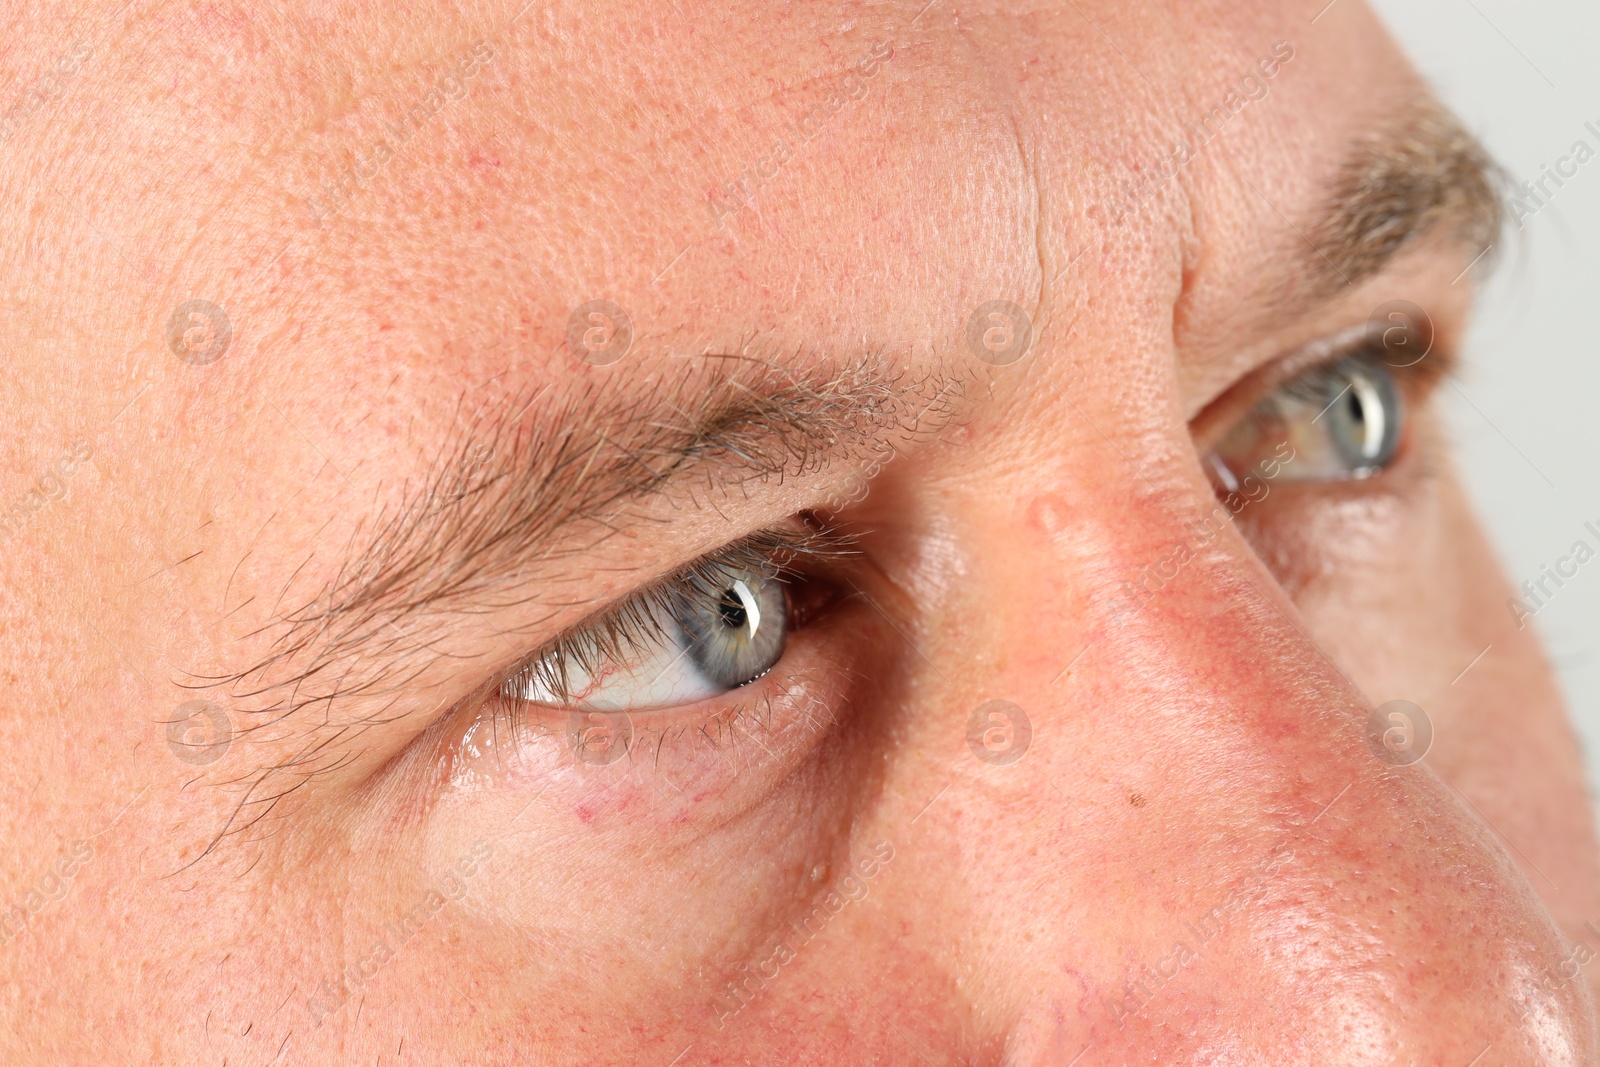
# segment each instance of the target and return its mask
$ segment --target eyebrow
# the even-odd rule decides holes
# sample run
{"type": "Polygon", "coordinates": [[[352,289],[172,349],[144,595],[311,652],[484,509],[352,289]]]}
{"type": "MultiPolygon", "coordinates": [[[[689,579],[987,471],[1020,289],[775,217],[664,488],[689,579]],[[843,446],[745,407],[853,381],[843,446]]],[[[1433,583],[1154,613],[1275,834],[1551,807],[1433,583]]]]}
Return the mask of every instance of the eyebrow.
{"type": "Polygon", "coordinates": [[[1408,245],[1442,231],[1482,258],[1492,247],[1504,224],[1503,173],[1480,143],[1452,115],[1433,100],[1424,96],[1370,133],[1356,140],[1318,209],[1316,220],[1305,235],[1301,274],[1311,280],[1309,297],[1322,297],[1377,273],[1408,245]]]}
{"type": "Polygon", "coordinates": [[[961,392],[952,380],[933,372],[911,380],[872,356],[847,365],[802,366],[803,362],[715,354],[691,358],[679,376],[622,393],[587,386],[550,400],[545,392],[502,396],[476,410],[378,517],[352,537],[352,551],[320,590],[280,612],[257,633],[272,632],[272,646],[258,662],[226,679],[234,698],[251,702],[267,724],[313,703],[394,692],[406,683],[379,665],[363,674],[355,661],[383,664],[427,641],[400,628],[425,617],[452,612],[482,613],[530,601],[530,588],[554,560],[589,552],[598,542],[648,518],[630,506],[669,493],[718,495],[756,482],[818,473],[831,463],[902,446],[952,417],[961,392]]]}

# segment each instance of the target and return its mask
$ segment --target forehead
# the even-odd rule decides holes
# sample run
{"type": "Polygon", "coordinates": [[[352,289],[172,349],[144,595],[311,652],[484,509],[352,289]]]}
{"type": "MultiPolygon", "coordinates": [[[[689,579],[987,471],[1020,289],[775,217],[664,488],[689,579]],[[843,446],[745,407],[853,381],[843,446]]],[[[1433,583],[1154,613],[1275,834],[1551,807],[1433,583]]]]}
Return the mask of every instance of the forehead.
{"type": "Polygon", "coordinates": [[[106,117],[93,224],[70,221],[81,258],[95,262],[73,285],[97,318],[143,322],[140,356],[170,385],[151,417],[206,433],[195,404],[259,413],[205,448],[267,484],[331,468],[364,498],[424,463],[480,396],[543,390],[573,398],[650,395],[705,353],[761,352],[842,362],[864,351],[911,366],[963,358],[973,310],[1000,299],[1031,310],[1039,353],[1070,347],[1106,369],[1171,347],[1172,301],[1186,283],[1224,309],[1259,284],[1265,231],[1283,228],[1272,210],[1302,212],[1354,133],[1393,106],[1408,75],[1364,7],[1348,0],[1313,26],[1307,12],[1262,2],[1155,8],[1107,3],[964,5],[533,5],[495,19],[441,10],[424,26],[380,11],[338,11],[284,25],[218,20],[171,4],[153,18],[175,32],[115,52],[84,93],[106,117]],[[172,308],[197,297],[224,306],[234,332],[226,359],[200,373],[172,359],[164,329],[172,308]],[[1146,205],[1125,211],[1184,129],[1219,107],[1233,112],[1225,131],[1146,205]],[[623,358],[601,367],[572,346],[625,313],[632,339],[623,358]],[[1287,41],[1297,57],[1264,83],[1259,64],[1287,41]],[[104,232],[121,235],[126,251],[104,255],[104,232]],[[1240,104],[1253,79],[1271,95],[1240,104]],[[187,93],[168,91],[179,70],[187,93]]]}
{"type": "Polygon", "coordinates": [[[237,112],[263,157],[224,198],[281,190],[267,216],[233,235],[206,223],[227,278],[182,282],[227,293],[238,358],[290,359],[300,380],[328,385],[328,406],[402,404],[407,419],[503,373],[564,387],[640,388],[696,351],[734,351],[756,339],[843,355],[866,346],[919,358],[957,347],[970,309],[991,298],[1032,306],[1085,247],[1108,245],[1111,260],[1076,267],[1136,302],[1198,244],[1219,279],[1248,261],[1253,230],[1279,226],[1262,202],[1241,197],[1239,175],[1287,212],[1302,204],[1358,122],[1382,110],[1403,70],[1359,4],[1311,25],[1300,10],[1262,2],[1142,10],[1127,4],[913,8],[878,4],[782,6],[620,5],[603,10],[542,4],[500,24],[442,14],[425,29],[378,14],[349,19],[326,40],[302,29],[317,63],[260,41],[253,62],[277,74],[237,112]],[[1297,54],[1179,178],[1188,213],[1176,216],[1168,202],[1119,218],[1184,130],[1218,106],[1233,109],[1279,41],[1297,54]],[[626,311],[633,335],[629,355],[603,371],[574,359],[567,339],[574,312],[597,300],[626,311]]]}

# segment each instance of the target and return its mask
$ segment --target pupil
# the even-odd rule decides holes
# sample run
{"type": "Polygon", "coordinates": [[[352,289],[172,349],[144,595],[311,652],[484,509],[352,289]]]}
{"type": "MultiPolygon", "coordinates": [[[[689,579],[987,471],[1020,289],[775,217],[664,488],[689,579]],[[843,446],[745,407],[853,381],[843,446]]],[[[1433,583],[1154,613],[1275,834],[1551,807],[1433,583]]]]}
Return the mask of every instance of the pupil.
{"type": "Polygon", "coordinates": [[[729,588],[724,590],[718,602],[719,615],[724,625],[731,629],[743,629],[747,624],[747,613],[742,601],[734,589],[729,588]]]}
{"type": "Polygon", "coordinates": [[[1358,393],[1352,390],[1348,398],[1348,405],[1352,419],[1359,424],[1365,422],[1365,412],[1363,400],[1358,393]]]}

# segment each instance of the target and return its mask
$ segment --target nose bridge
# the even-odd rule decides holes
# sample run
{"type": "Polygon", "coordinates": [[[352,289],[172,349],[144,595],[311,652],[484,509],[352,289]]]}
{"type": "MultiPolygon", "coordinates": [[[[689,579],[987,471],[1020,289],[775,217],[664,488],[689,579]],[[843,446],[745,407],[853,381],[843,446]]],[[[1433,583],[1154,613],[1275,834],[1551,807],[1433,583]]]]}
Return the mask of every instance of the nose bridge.
{"type": "MultiPolygon", "coordinates": [[[[1382,1063],[1415,1032],[1453,1025],[1415,1050],[1466,1063],[1490,1040],[1533,1049],[1530,1027],[1509,1008],[1533,974],[1560,957],[1561,942],[1522,877],[1430,772],[1369,741],[1362,695],[1303,633],[1295,611],[1199,478],[1152,469],[1136,483],[1045,478],[1036,470],[1004,487],[984,478],[964,501],[946,498],[968,561],[959,601],[924,653],[951,679],[952,700],[934,717],[947,738],[964,731],[947,801],[912,826],[907,877],[958,885],[964,912],[941,917],[959,959],[987,960],[980,1001],[1008,1026],[1014,1062],[1064,1062],[1089,1042],[1139,1055],[1164,1048],[1176,1063],[1206,1043],[1234,1043],[1247,1060],[1273,1048],[1293,1062],[1314,1048],[1342,1063],[1382,1063]],[[1447,938],[1471,930],[1476,952],[1451,957],[1447,938]]],[[[1562,1054],[1527,1062],[1589,1062],[1586,991],[1571,983],[1537,992],[1562,1054]]]]}
{"type": "MultiPolygon", "coordinates": [[[[1053,803],[1084,827],[1095,821],[1131,862],[1145,849],[1178,853],[1200,873],[1209,869],[1206,847],[1225,843],[1226,868],[1203,877],[1225,878],[1240,862],[1270,861],[1291,835],[1357,782],[1389,771],[1364,743],[1362,698],[1334,664],[1303,635],[1292,608],[1232,525],[1227,506],[1199,488],[1167,477],[1164,485],[1076,486],[1073,492],[1018,492],[1010,517],[988,512],[973,529],[979,559],[999,561],[974,584],[989,594],[967,611],[988,621],[981,633],[997,646],[984,660],[1000,664],[972,700],[1008,700],[1023,710],[1030,749],[1013,778],[1039,801],[1053,803]]],[[[1009,786],[987,767],[982,780],[1006,797],[1009,786]]]]}
{"type": "Polygon", "coordinates": [[[1050,727],[1067,730],[1083,704],[1124,710],[1113,716],[1126,743],[1120,758],[1107,763],[1135,775],[1157,768],[1179,771],[1184,759],[1208,756],[1206,775],[1236,776],[1302,794],[1313,783],[1341,787],[1370,766],[1360,727],[1364,699],[1344,674],[1305,634],[1294,608],[1234,525],[1233,517],[1254,502],[1242,493],[1218,499],[1179,449],[1157,445],[1141,457],[1124,447],[1133,475],[1075,480],[1063,488],[1018,484],[1011,515],[983,512],[971,528],[977,558],[1004,563],[986,570],[980,588],[1010,592],[973,608],[994,621],[988,635],[1012,651],[1002,684],[1021,686],[1042,710],[1041,756],[1048,752],[1050,727]]]}

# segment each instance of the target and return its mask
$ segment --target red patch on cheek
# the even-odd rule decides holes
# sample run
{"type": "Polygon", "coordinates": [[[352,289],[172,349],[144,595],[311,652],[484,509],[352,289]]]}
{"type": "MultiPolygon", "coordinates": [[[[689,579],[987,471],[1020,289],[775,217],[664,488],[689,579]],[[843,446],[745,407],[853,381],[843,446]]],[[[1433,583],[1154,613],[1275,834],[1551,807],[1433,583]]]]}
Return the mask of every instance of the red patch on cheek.
{"type": "Polygon", "coordinates": [[[1269,712],[1257,717],[1256,728],[1259,736],[1267,740],[1276,741],[1301,736],[1301,724],[1292,716],[1269,712]]]}
{"type": "MultiPolygon", "coordinates": [[[[687,805],[691,807],[701,803],[714,795],[716,791],[708,789],[686,796],[687,805]]],[[[682,810],[671,818],[669,825],[679,826],[691,823],[691,817],[688,810],[682,810]]]]}

